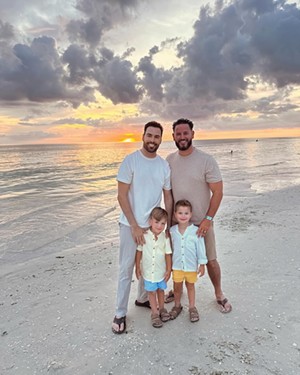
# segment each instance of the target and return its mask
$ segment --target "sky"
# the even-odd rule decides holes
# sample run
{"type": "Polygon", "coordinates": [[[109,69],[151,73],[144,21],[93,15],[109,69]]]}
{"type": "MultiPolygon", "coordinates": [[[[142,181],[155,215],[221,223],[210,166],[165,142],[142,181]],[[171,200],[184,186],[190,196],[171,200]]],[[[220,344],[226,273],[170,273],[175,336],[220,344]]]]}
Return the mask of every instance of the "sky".
{"type": "Polygon", "coordinates": [[[0,0],[0,144],[14,144],[140,141],[144,124],[155,119],[165,127],[164,140],[172,139],[171,124],[179,118],[188,118],[194,122],[196,139],[300,136],[300,2],[280,0],[234,0],[228,1],[188,0],[63,0],[0,0]]]}

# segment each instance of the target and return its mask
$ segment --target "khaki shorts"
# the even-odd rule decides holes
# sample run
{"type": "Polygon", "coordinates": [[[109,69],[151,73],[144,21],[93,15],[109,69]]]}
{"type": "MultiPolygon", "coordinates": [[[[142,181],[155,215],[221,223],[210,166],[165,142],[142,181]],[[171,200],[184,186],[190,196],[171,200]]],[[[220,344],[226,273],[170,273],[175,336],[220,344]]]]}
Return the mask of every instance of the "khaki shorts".
{"type": "Polygon", "coordinates": [[[197,272],[187,272],[180,270],[173,270],[173,281],[179,283],[184,281],[184,280],[189,283],[194,284],[197,280],[197,272]]]}
{"type": "MultiPolygon", "coordinates": [[[[215,235],[214,233],[213,222],[209,229],[204,238],[206,250],[206,254],[208,261],[216,260],[217,258],[216,248],[215,235]]],[[[199,226],[199,224],[194,224],[197,226],[199,226]]]]}

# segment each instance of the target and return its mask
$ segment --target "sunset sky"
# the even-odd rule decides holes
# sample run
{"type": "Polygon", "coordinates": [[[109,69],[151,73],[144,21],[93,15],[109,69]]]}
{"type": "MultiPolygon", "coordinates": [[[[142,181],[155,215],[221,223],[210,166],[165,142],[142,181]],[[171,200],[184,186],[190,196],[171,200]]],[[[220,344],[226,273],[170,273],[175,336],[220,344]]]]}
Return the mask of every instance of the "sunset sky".
{"type": "Polygon", "coordinates": [[[141,140],[142,125],[151,120],[160,121],[165,128],[164,140],[171,139],[171,123],[180,117],[186,117],[194,121],[197,139],[293,136],[300,136],[300,2],[279,0],[235,0],[229,1],[187,0],[63,0],[0,0],[0,144],[65,143],[141,140]]]}

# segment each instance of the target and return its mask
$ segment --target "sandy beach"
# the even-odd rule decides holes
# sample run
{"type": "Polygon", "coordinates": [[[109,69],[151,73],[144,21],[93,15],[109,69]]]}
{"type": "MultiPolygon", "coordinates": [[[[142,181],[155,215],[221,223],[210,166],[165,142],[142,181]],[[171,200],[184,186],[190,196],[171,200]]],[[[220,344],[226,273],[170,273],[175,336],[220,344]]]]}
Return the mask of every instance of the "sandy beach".
{"type": "Polygon", "coordinates": [[[74,243],[80,244],[67,250],[58,242],[54,242],[52,253],[19,265],[11,266],[1,266],[0,323],[1,356],[0,375],[66,374],[79,375],[105,374],[110,375],[171,374],[175,375],[280,374],[291,375],[300,373],[300,312],[299,292],[300,266],[299,243],[300,213],[300,186],[250,197],[225,197],[215,222],[219,260],[223,270],[223,288],[233,307],[233,311],[226,315],[220,313],[214,299],[213,290],[207,275],[197,283],[196,290],[198,307],[201,317],[199,323],[189,323],[186,292],[183,297],[184,311],[176,320],[167,323],[160,329],[151,328],[149,310],[134,306],[137,282],[133,280],[129,306],[127,334],[114,335],[111,330],[111,323],[114,313],[118,259],[118,226],[116,220],[98,219],[90,223],[85,231],[72,234],[74,243]]]}

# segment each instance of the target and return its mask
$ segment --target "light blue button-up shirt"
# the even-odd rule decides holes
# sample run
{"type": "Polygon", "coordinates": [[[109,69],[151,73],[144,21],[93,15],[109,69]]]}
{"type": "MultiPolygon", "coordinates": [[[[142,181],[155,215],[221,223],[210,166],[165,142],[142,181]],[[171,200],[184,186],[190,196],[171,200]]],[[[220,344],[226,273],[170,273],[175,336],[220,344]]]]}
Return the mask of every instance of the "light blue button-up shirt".
{"type": "Polygon", "coordinates": [[[191,224],[185,230],[184,234],[181,234],[178,229],[178,225],[175,225],[170,228],[170,232],[172,241],[173,248],[172,269],[175,270],[182,270],[188,272],[194,272],[198,270],[199,265],[203,264],[207,264],[207,260],[204,239],[203,237],[198,237],[196,233],[198,228],[195,225],[191,224]]]}

